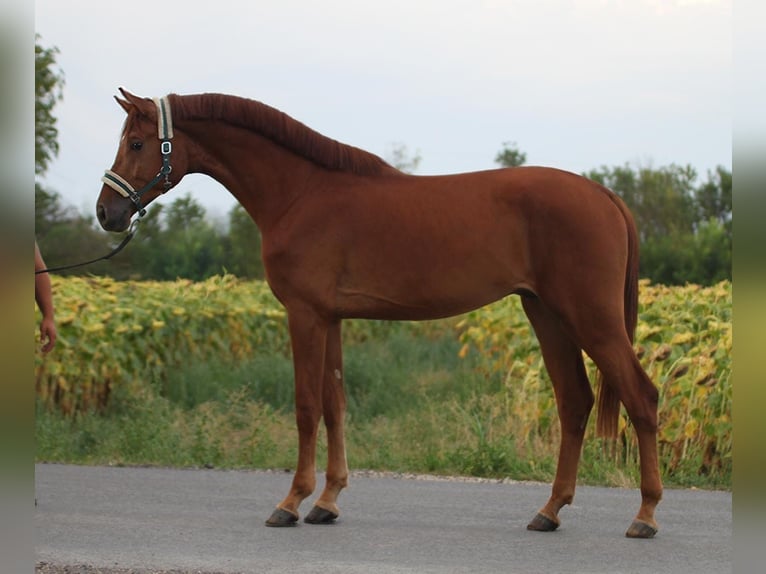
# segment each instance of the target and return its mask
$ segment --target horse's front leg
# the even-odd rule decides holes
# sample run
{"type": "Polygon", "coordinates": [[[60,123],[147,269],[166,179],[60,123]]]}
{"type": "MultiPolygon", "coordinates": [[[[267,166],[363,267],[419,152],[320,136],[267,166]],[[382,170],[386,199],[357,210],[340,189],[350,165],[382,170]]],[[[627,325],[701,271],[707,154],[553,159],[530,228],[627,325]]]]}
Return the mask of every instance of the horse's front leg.
{"type": "Polygon", "coordinates": [[[311,512],[306,516],[305,522],[315,524],[325,524],[334,522],[339,514],[337,499],[340,492],[348,483],[348,471],[344,435],[344,421],[346,402],[343,380],[343,373],[340,320],[330,324],[326,341],[326,349],[324,365],[324,378],[322,391],[323,416],[327,431],[328,457],[325,487],[311,512]]]}
{"type": "Polygon", "coordinates": [[[316,484],[315,461],[318,425],[322,412],[323,381],[325,352],[328,328],[328,323],[310,311],[288,311],[288,317],[294,365],[296,418],[299,436],[299,450],[297,467],[289,493],[280,503],[266,522],[267,526],[293,526],[299,519],[298,509],[302,501],[314,491],[316,484]]]}

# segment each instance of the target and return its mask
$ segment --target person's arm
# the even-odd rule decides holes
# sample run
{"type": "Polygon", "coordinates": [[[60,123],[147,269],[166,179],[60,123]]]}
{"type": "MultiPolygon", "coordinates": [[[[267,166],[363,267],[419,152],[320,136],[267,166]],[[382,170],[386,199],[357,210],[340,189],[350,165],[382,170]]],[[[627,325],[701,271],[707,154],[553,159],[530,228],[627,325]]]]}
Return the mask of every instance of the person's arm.
{"type": "MultiPolygon", "coordinates": [[[[57,332],[55,324],[54,311],[51,282],[48,273],[35,274],[35,299],[42,315],[42,320],[40,324],[40,332],[42,344],[42,351],[45,353],[49,352],[55,345],[57,336],[57,332]]],[[[35,271],[47,268],[38,247],[35,241],[35,271]]]]}

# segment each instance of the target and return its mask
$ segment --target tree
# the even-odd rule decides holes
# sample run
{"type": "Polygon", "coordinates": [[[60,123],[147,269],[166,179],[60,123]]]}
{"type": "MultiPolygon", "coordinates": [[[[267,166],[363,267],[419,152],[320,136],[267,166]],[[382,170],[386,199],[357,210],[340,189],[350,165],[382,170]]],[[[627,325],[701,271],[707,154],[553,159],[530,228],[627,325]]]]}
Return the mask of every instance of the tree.
{"type": "Polygon", "coordinates": [[[410,155],[406,145],[400,142],[390,144],[389,150],[386,155],[386,161],[394,167],[406,173],[414,173],[418,168],[422,159],[418,149],[412,157],[410,155]]]}
{"type": "MultiPolygon", "coordinates": [[[[45,189],[40,182],[35,181],[35,236],[48,264],[52,266],[63,265],[96,258],[106,253],[111,239],[106,233],[95,229],[92,219],[78,214],[76,210],[62,205],[60,196],[57,192],[45,189]]],[[[57,48],[45,48],[41,46],[39,34],[35,40],[35,173],[38,177],[44,175],[59,150],[58,137],[54,108],[63,96],[64,74],[56,65],[57,48]]],[[[88,268],[89,272],[97,273],[105,267],[102,263],[88,268]]],[[[65,273],[76,273],[80,271],[66,271],[65,273]]]]}
{"type": "Polygon", "coordinates": [[[261,251],[261,234],[255,223],[242,205],[236,204],[229,213],[229,232],[226,241],[227,246],[226,253],[226,269],[233,274],[243,278],[254,279],[263,279],[264,273],[261,251]]]}
{"type": "Polygon", "coordinates": [[[503,147],[497,154],[494,161],[502,167],[516,167],[524,165],[527,159],[526,153],[519,150],[517,144],[514,142],[503,142],[503,147]]]}
{"type": "Polygon", "coordinates": [[[655,169],[648,167],[635,168],[627,164],[613,168],[603,167],[587,172],[585,176],[611,189],[623,199],[633,214],[638,228],[641,245],[640,274],[657,283],[678,284],[689,282],[707,284],[731,278],[731,173],[720,167],[713,173],[708,173],[708,181],[700,186],[696,185],[697,173],[691,166],[671,165],[655,169]]]}
{"type": "Polygon", "coordinates": [[[45,173],[51,161],[57,154],[59,150],[58,139],[58,131],[56,125],[56,118],[53,113],[54,107],[63,97],[64,76],[62,71],[56,67],[56,57],[59,52],[57,48],[43,48],[39,43],[40,36],[36,35],[35,46],[35,175],[41,175],[45,173]]]}
{"type": "Polygon", "coordinates": [[[701,221],[715,220],[719,223],[731,234],[732,222],[732,173],[719,165],[714,172],[708,172],[708,181],[697,190],[696,196],[699,213],[697,218],[701,221]]]}
{"type": "Polygon", "coordinates": [[[156,202],[147,208],[147,213],[140,221],[136,229],[136,233],[129,246],[116,257],[110,260],[111,268],[105,273],[117,279],[132,279],[136,280],[157,279],[163,278],[165,262],[163,227],[162,223],[164,204],[156,202]]]}
{"type": "Polygon", "coordinates": [[[677,233],[692,233],[697,219],[695,211],[694,186],[696,171],[690,166],[672,165],[655,169],[648,167],[640,167],[634,170],[629,164],[612,168],[603,167],[586,173],[585,176],[611,189],[623,199],[633,214],[638,228],[640,239],[644,241],[677,233]]]}
{"type": "Polygon", "coordinates": [[[39,182],[35,182],[35,233],[38,239],[45,237],[53,227],[72,217],[72,210],[62,206],[60,196],[58,193],[46,190],[39,182]]]}
{"type": "Polygon", "coordinates": [[[169,205],[164,215],[163,225],[160,235],[160,244],[152,246],[155,260],[159,259],[162,263],[153,270],[157,278],[170,280],[181,278],[200,280],[223,271],[223,249],[222,236],[207,219],[204,207],[188,194],[178,198],[169,205]]]}

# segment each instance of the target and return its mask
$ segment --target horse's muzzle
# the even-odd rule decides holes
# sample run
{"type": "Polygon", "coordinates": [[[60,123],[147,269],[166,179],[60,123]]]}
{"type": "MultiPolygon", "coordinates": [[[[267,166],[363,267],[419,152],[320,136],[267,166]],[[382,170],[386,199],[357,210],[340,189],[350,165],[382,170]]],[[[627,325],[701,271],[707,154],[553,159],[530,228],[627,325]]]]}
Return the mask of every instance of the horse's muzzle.
{"type": "Polygon", "coordinates": [[[104,230],[114,232],[118,232],[125,231],[129,226],[132,214],[130,207],[120,208],[109,207],[103,202],[98,202],[96,209],[97,219],[104,230]]]}

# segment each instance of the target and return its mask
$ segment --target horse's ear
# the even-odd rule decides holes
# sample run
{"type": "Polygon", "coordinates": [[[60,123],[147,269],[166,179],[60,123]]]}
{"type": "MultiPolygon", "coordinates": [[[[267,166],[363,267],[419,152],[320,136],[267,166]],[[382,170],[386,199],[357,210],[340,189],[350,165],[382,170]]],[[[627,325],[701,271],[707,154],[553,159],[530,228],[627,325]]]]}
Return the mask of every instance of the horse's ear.
{"type": "Polygon", "coordinates": [[[132,107],[135,107],[138,111],[144,115],[149,116],[155,111],[155,107],[151,99],[147,98],[143,98],[135,95],[120,87],[119,89],[124,98],[125,98],[124,103],[118,99],[118,103],[127,111],[132,107]]]}
{"type": "Polygon", "coordinates": [[[119,105],[123,108],[126,113],[130,113],[129,112],[132,106],[131,105],[128,101],[118,98],[120,97],[114,96],[114,98],[119,105]]]}

